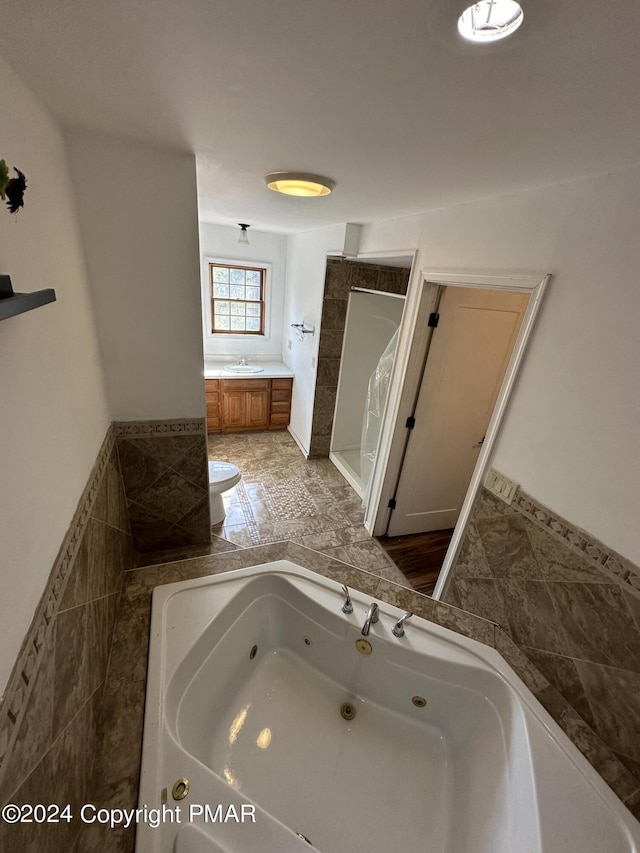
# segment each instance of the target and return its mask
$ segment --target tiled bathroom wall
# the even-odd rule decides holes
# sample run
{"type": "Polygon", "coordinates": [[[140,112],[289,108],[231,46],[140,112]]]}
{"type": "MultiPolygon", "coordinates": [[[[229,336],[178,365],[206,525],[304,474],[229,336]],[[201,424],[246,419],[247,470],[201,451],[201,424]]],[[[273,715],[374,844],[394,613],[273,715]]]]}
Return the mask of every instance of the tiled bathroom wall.
{"type": "MultiPolygon", "coordinates": [[[[601,738],[640,784],[640,570],[521,491],[510,506],[484,489],[478,499],[446,600],[470,612],[496,621],[588,726],[601,738]]],[[[556,700],[547,709],[557,718],[559,713],[556,700]]]]}
{"type": "Polygon", "coordinates": [[[209,544],[211,537],[209,506],[206,427],[204,419],[121,422],[115,424],[117,446],[124,483],[134,548],[141,552],[166,550],[194,545],[209,544]]]}
{"type": "MultiPolygon", "coordinates": [[[[91,799],[90,776],[96,745],[96,730],[124,571],[132,566],[133,552],[113,427],[110,427],[57,559],[8,684],[0,710],[0,804],[70,803],[73,809],[91,799]]],[[[0,850],[56,853],[70,850],[78,830],[78,823],[8,825],[0,820],[0,850]]]]}
{"type": "Polygon", "coordinates": [[[410,270],[329,258],[327,263],[320,334],[310,453],[311,458],[328,456],[333,422],[348,301],[351,287],[360,287],[389,293],[406,294],[410,270]]]}

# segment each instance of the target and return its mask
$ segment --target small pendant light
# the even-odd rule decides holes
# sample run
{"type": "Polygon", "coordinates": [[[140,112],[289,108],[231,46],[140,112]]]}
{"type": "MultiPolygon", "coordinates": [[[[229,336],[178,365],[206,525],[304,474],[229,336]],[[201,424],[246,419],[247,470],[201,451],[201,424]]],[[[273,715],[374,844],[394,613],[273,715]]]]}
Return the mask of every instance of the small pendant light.
{"type": "Polygon", "coordinates": [[[237,243],[245,245],[249,245],[247,230],[250,226],[249,224],[243,224],[239,223],[239,227],[241,228],[241,233],[239,237],[237,243]]]}

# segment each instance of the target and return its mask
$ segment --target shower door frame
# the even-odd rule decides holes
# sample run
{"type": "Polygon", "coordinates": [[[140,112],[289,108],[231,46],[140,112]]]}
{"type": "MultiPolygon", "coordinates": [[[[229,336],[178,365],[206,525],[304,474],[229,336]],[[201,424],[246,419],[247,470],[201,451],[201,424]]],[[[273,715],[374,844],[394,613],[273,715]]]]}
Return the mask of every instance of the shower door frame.
{"type": "Polygon", "coordinates": [[[487,431],[433,595],[436,600],[444,598],[466,532],[475,499],[482,485],[515,382],[550,278],[550,274],[510,274],[506,273],[482,274],[424,269],[416,269],[411,275],[395,361],[390,383],[390,389],[378,452],[371,481],[370,497],[365,514],[364,526],[371,535],[385,535],[390,511],[387,503],[393,497],[403,461],[406,431],[403,421],[415,406],[424,367],[425,355],[433,329],[427,326],[428,315],[436,310],[443,287],[458,287],[516,291],[530,294],[530,300],[487,431]]]}
{"type": "MultiPolygon", "coordinates": [[[[346,348],[350,314],[354,307],[351,296],[355,293],[366,294],[371,296],[402,300],[403,306],[402,313],[396,331],[400,328],[404,319],[406,303],[406,295],[371,289],[356,286],[350,289],[340,361],[340,366],[333,422],[330,443],[329,458],[353,488],[365,504],[368,499],[369,488],[371,481],[371,475],[365,484],[361,482],[361,476],[356,477],[353,469],[349,470],[351,466],[342,458],[343,450],[335,450],[334,445],[336,438],[336,429],[338,422],[338,410],[340,405],[342,384],[344,380],[343,371],[346,367],[345,352],[346,348]]],[[[375,468],[375,461],[371,472],[372,476],[375,468]]],[[[383,417],[381,425],[381,432],[384,421],[383,417]]]]}

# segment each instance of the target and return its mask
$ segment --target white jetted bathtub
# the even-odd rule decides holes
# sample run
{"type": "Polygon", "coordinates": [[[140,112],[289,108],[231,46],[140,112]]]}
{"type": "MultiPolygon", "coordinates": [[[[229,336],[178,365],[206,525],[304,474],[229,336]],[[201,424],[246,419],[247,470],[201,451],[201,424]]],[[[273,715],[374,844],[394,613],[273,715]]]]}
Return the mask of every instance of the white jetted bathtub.
{"type": "Polygon", "coordinates": [[[165,788],[165,821],[156,829],[143,819],[138,822],[136,853],[303,853],[315,848],[323,853],[602,853],[631,853],[640,849],[640,826],[495,650],[416,617],[406,622],[404,638],[393,637],[391,629],[403,611],[379,601],[380,618],[367,637],[372,653],[362,655],[357,646],[371,597],[352,591],[354,613],[344,615],[341,585],[285,560],[270,564],[157,588],[154,595],[139,807],[161,808],[165,788]]]}

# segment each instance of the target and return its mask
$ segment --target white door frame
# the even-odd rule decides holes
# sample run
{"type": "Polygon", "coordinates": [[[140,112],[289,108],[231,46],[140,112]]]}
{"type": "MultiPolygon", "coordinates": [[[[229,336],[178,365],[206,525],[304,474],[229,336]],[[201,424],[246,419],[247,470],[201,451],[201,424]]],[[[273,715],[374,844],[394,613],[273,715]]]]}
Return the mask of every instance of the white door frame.
{"type": "Polygon", "coordinates": [[[364,520],[365,527],[371,535],[382,535],[386,529],[388,517],[387,504],[395,489],[402,459],[406,435],[404,421],[411,414],[419,389],[423,363],[423,354],[432,330],[427,328],[426,319],[435,308],[442,286],[474,287],[483,289],[506,290],[529,293],[531,297],[492,415],[487,431],[433,595],[433,599],[443,599],[450,582],[452,570],[460,551],[475,499],[481,487],[517,375],[547,286],[551,278],[550,274],[489,274],[423,269],[411,277],[390,386],[390,390],[380,443],[372,478],[370,497],[364,520]]]}

